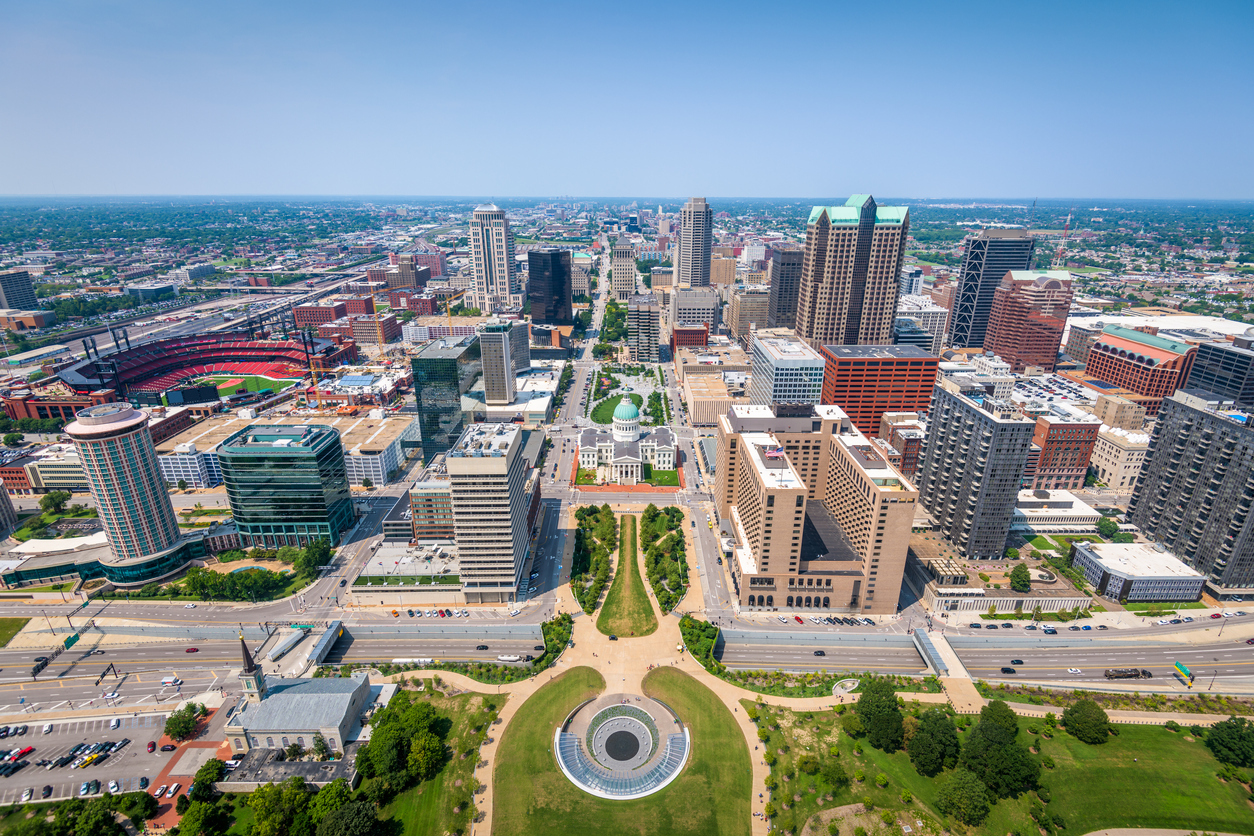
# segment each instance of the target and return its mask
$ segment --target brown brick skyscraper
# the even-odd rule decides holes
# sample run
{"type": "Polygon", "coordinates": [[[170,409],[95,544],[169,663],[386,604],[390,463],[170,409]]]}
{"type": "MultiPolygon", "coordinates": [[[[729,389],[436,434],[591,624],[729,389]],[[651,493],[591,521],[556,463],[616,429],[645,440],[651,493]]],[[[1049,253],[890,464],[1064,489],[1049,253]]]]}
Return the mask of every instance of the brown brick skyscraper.
{"type": "Polygon", "coordinates": [[[994,353],[1011,365],[1013,373],[1022,373],[1027,366],[1040,366],[1048,373],[1053,373],[1073,294],[1069,273],[1062,271],[1024,271],[1014,270],[1007,273],[995,292],[984,344],[985,351],[994,353]]]}

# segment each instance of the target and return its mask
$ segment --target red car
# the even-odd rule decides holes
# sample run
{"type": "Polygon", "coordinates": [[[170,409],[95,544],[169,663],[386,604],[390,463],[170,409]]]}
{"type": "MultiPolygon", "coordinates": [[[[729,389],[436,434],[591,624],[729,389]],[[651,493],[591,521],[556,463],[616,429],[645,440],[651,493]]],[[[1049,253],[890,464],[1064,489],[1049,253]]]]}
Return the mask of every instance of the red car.
{"type": "Polygon", "coordinates": [[[1221,614],[1219,613],[1214,613],[1210,615],[1211,620],[1212,619],[1216,619],[1221,618],[1221,614]]]}
{"type": "Polygon", "coordinates": [[[147,746],[147,753],[151,753],[155,752],[156,748],[155,742],[150,741],[147,746]]]}
{"type": "Polygon", "coordinates": [[[185,652],[188,653],[196,653],[198,652],[198,648],[197,648],[191,647],[193,648],[187,648],[185,652]]]}
{"type": "Polygon", "coordinates": [[[794,616],[795,621],[799,624],[804,624],[803,620],[798,616],[794,616]]]}
{"type": "Polygon", "coordinates": [[[438,613],[440,618],[444,618],[445,614],[443,610],[437,610],[438,613]]]}

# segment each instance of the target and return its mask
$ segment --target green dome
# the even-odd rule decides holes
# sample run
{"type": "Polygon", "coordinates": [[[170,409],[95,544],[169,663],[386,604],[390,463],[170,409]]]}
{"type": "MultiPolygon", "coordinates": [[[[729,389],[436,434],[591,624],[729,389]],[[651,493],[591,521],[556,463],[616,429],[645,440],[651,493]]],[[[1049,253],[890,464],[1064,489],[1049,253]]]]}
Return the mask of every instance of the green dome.
{"type": "Polygon", "coordinates": [[[625,396],[616,407],[613,414],[613,419],[617,421],[638,421],[639,417],[639,411],[632,401],[625,396]]]}

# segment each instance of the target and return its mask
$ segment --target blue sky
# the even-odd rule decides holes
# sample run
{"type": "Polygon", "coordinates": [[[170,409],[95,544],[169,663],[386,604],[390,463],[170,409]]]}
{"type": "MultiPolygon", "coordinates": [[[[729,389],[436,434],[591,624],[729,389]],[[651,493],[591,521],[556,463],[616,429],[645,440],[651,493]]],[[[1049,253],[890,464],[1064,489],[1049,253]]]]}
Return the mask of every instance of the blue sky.
{"type": "Polygon", "coordinates": [[[1254,2],[833,2],[444,2],[176,2],[0,0],[0,194],[249,194],[810,196],[867,192],[907,196],[1254,198],[1254,60],[1254,2]]]}

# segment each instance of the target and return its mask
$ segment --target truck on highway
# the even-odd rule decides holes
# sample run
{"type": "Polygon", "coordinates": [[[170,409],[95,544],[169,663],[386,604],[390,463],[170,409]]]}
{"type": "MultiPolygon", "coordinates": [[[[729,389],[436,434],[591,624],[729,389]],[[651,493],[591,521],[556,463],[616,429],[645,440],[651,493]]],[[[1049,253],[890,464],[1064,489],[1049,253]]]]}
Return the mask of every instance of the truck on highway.
{"type": "Polygon", "coordinates": [[[1105,678],[1109,680],[1120,679],[1133,679],[1152,678],[1153,674],[1149,670],[1132,668],[1133,669],[1108,669],[1104,671],[1105,678]]]}
{"type": "Polygon", "coordinates": [[[278,645],[269,652],[268,657],[269,661],[276,661],[292,649],[310,632],[302,629],[292,633],[281,640],[278,645]]]}
{"type": "Polygon", "coordinates": [[[514,663],[522,661],[522,657],[518,655],[500,655],[497,660],[500,662],[510,663],[514,663]]]}

